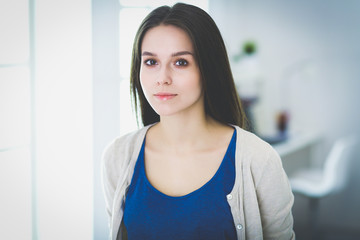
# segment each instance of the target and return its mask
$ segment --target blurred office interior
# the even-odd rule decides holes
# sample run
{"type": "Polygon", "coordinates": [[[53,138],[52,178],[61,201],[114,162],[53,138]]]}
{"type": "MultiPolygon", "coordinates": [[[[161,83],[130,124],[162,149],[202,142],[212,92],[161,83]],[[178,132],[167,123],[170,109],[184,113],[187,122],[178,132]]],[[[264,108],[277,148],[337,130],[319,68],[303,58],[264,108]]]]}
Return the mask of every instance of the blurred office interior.
{"type": "MultiPolygon", "coordinates": [[[[153,9],[161,5],[172,5],[177,1],[163,0],[154,1],[136,0],[1,0],[0,6],[0,239],[53,239],[106,239],[109,233],[100,179],[100,160],[103,149],[113,139],[137,128],[136,119],[131,109],[128,90],[131,47],[135,32],[142,18],[153,9]]],[[[271,142],[282,158],[284,168],[291,180],[300,169],[323,169],[334,142],[347,136],[358,137],[360,132],[360,45],[360,2],[355,0],[305,0],[301,1],[267,0],[192,0],[187,2],[205,9],[215,20],[223,36],[240,96],[247,107],[252,130],[267,141],[271,142]]],[[[295,231],[298,239],[308,239],[315,235],[316,239],[343,240],[358,239],[360,232],[360,211],[358,205],[360,201],[360,151],[357,143],[345,163],[345,157],[340,157],[340,166],[347,165],[344,184],[340,190],[318,198],[315,224],[311,196],[296,192],[293,210],[295,231]]]]}

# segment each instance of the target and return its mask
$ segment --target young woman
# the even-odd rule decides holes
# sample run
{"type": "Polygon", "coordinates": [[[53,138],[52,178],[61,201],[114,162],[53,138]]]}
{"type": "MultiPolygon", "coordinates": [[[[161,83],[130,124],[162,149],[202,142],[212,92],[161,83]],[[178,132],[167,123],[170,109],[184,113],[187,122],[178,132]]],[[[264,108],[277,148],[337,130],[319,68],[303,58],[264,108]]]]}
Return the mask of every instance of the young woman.
{"type": "Polygon", "coordinates": [[[293,196],[279,157],[272,147],[244,129],[244,116],[234,84],[225,47],[219,31],[211,17],[204,11],[194,6],[183,4],[177,4],[172,7],[163,6],[152,11],[143,21],[138,31],[134,42],[131,73],[131,86],[135,108],[139,103],[144,128],[117,139],[108,146],[103,155],[103,181],[111,232],[111,239],[201,240],[238,239],[294,239],[292,211],[293,196]]]}

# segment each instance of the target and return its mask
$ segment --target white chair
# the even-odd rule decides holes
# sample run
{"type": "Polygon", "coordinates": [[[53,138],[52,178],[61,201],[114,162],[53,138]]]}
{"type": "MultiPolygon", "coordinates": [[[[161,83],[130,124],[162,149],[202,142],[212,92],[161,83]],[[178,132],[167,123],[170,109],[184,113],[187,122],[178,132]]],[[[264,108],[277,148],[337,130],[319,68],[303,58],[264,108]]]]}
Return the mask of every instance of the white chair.
{"type": "Polygon", "coordinates": [[[354,149],[357,142],[357,138],[353,136],[347,136],[336,141],[330,151],[325,161],[322,169],[304,169],[294,173],[290,178],[290,182],[293,192],[303,195],[309,198],[310,216],[309,222],[310,233],[312,239],[318,239],[317,231],[318,203],[319,199],[342,190],[346,185],[348,178],[350,167],[350,160],[354,149]]]}

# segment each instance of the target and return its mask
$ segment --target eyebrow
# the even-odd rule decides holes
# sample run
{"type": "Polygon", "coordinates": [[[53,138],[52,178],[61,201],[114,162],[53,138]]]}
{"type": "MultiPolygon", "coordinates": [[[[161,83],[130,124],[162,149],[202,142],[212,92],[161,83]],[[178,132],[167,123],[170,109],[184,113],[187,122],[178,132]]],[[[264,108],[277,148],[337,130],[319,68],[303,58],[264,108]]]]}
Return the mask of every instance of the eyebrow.
{"type": "MultiPolygon", "coordinates": [[[[194,54],[188,51],[179,51],[181,52],[177,52],[170,55],[173,57],[175,57],[185,55],[192,55],[194,54]]],[[[145,50],[142,54],[142,56],[157,56],[156,54],[146,51],[145,50]]]]}

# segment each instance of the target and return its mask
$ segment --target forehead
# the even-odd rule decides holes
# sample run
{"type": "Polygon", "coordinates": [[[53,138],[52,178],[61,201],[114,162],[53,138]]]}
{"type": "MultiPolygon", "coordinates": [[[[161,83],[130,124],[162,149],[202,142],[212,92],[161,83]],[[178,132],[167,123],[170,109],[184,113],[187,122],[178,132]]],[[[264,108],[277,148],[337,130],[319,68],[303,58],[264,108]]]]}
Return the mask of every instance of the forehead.
{"type": "Polygon", "coordinates": [[[170,52],[172,53],[178,51],[188,51],[193,52],[193,45],[190,38],[186,32],[180,28],[172,25],[160,25],[150,29],[146,32],[144,37],[142,43],[141,47],[142,51],[148,51],[157,53],[158,52],[170,52]]]}

